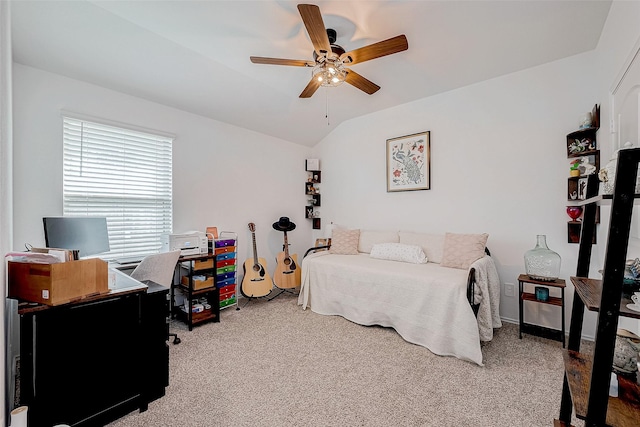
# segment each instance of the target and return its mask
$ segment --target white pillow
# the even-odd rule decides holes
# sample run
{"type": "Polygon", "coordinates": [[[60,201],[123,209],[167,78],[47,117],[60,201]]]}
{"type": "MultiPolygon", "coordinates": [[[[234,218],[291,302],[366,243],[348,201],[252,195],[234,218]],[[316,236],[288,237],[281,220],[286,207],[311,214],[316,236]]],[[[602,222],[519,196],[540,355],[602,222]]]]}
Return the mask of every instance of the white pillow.
{"type": "Polygon", "coordinates": [[[398,243],[380,243],[373,246],[370,253],[370,258],[389,260],[418,264],[427,263],[427,258],[420,246],[414,245],[409,245],[398,243]]]}
{"type": "Polygon", "coordinates": [[[442,259],[445,236],[444,234],[434,234],[411,232],[407,232],[399,231],[399,243],[421,246],[429,261],[435,263],[441,263],[442,259]]]}
{"type": "Polygon", "coordinates": [[[380,243],[398,243],[399,241],[398,233],[394,231],[379,231],[361,230],[359,240],[358,251],[362,253],[369,253],[374,245],[380,243]]]}

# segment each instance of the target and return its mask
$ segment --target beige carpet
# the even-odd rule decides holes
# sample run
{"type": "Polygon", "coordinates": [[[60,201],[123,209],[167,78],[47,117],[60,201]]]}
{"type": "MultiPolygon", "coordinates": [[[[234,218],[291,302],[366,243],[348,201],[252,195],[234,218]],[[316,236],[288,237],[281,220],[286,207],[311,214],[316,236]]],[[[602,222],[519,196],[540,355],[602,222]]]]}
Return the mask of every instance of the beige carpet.
{"type": "MultiPolygon", "coordinates": [[[[336,316],[322,316],[299,307],[295,296],[284,294],[272,301],[257,300],[238,310],[229,307],[221,312],[221,322],[197,326],[190,332],[181,324],[173,324],[172,331],[178,331],[183,343],[176,345],[170,344],[170,384],[164,397],[150,404],[148,411],[132,413],[109,425],[114,427],[127,426],[442,426],[550,426],[558,415],[563,375],[561,343],[530,336],[518,339],[518,325],[507,324],[497,332],[493,341],[483,346],[484,367],[450,357],[438,357],[422,347],[405,342],[393,329],[361,326],[336,316]]],[[[574,420],[576,426],[584,425],[574,420]]]]}

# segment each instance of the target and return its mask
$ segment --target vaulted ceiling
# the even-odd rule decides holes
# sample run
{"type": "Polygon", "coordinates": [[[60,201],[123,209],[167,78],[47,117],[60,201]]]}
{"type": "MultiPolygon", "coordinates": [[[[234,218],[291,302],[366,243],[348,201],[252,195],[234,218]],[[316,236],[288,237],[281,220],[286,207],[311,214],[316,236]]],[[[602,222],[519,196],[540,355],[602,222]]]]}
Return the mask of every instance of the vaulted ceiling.
{"type": "Polygon", "coordinates": [[[309,99],[300,99],[299,95],[310,80],[312,68],[256,64],[250,63],[249,56],[313,60],[313,47],[297,9],[298,1],[189,1],[183,0],[161,1],[36,1],[16,0],[11,3],[13,53],[15,62],[49,71],[311,147],[344,121],[401,104],[594,49],[597,44],[610,7],[611,1],[407,1],[397,0],[312,2],[320,7],[325,27],[337,30],[337,43],[348,51],[402,34],[406,35],[409,47],[406,51],[353,65],[351,69],[382,87],[371,96],[348,84],[333,88],[321,88],[309,99]]]}

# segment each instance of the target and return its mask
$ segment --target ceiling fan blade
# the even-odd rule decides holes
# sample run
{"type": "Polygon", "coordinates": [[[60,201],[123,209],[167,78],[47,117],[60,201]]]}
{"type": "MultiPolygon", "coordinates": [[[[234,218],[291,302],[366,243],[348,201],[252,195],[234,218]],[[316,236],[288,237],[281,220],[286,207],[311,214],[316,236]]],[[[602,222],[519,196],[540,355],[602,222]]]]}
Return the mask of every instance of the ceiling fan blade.
{"type": "Polygon", "coordinates": [[[308,84],[303,91],[299,96],[301,98],[310,98],[317,90],[320,87],[321,83],[317,79],[313,78],[312,77],[308,84]]]}
{"type": "Polygon", "coordinates": [[[319,56],[324,56],[332,52],[329,40],[323,20],[318,6],[310,4],[300,4],[297,6],[304,24],[312,42],[314,49],[319,56]]]}
{"type": "Polygon", "coordinates": [[[345,80],[346,82],[363,91],[370,95],[376,92],[381,88],[379,86],[350,69],[345,69],[347,73],[345,80]]]}
{"type": "Polygon", "coordinates": [[[395,37],[379,42],[359,48],[341,55],[340,58],[344,63],[350,65],[364,62],[373,59],[403,51],[408,49],[408,43],[405,35],[400,35],[395,37]]]}
{"type": "Polygon", "coordinates": [[[301,60],[285,59],[275,58],[261,57],[251,56],[250,59],[252,63],[260,64],[281,65],[290,66],[311,67],[315,66],[315,62],[307,60],[301,60]]]}

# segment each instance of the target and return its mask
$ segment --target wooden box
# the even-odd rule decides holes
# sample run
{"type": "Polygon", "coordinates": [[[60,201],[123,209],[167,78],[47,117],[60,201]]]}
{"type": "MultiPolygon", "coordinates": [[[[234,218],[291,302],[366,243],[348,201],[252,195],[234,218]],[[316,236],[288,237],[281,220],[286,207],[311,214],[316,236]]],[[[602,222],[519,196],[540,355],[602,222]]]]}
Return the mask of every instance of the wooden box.
{"type": "MultiPolygon", "coordinates": [[[[207,279],[203,280],[198,280],[194,278],[192,278],[192,286],[193,286],[192,290],[198,290],[213,287],[214,285],[214,281],[213,277],[208,277],[207,279]]],[[[183,285],[188,287],[189,285],[189,277],[185,276],[182,276],[182,283],[183,285]]]]}
{"type": "Polygon", "coordinates": [[[90,296],[108,293],[108,263],[98,258],[89,259],[52,264],[45,264],[14,262],[8,261],[8,272],[9,284],[8,297],[53,306],[64,304],[90,296]]]}
{"type": "Polygon", "coordinates": [[[193,270],[195,271],[214,268],[213,267],[213,259],[211,258],[212,259],[200,260],[195,260],[194,263],[193,270]]]}

